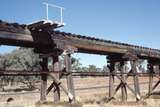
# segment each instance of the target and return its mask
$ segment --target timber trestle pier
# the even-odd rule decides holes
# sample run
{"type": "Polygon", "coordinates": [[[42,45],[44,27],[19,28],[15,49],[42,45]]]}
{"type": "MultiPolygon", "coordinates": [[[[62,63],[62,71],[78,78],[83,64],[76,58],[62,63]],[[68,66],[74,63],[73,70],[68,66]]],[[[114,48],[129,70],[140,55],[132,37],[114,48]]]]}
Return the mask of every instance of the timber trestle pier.
{"type": "Polygon", "coordinates": [[[22,25],[15,23],[8,23],[0,20],[0,44],[3,45],[19,46],[22,47],[34,48],[34,51],[39,54],[39,55],[42,60],[40,64],[42,68],[42,71],[34,71],[27,72],[29,71],[0,70],[0,76],[5,76],[10,75],[8,76],[37,75],[41,75],[41,82],[40,101],[44,102],[47,100],[47,96],[52,89],[54,93],[54,102],[60,102],[60,93],[62,89],[68,97],[69,102],[75,102],[76,100],[74,85],[73,76],[109,76],[109,92],[108,101],[114,99],[116,94],[118,90],[121,90],[121,100],[123,103],[127,102],[127,94],[128,90],[133,93],[137,102],[143,99],[141,95],[139,79],[140,76],[146,76],[149,78],[148,89],[148,93],[146,93],[147,97],[151,95],[158,86],[160,82],[160,50],[154,49],[138,46],[106,40],[80,35],[57,31],[55,29],[59,27],[57,23],[52,22],[40,21],[32,24],[26,25],[22,25]],[[75,53],[83,53],[92,54],[105,55],[107,62],[106,64],[110,70],[110,72],[72,72],[72,66],[71,55],[75,53]],[[150,72],[144,73],[140,73],[138,70],[138,60],[148,60],[148,71],[150,72]],[[64,65],[63,69],[60,67],[59,56],[64,54],[64,65]],[[127,82],[128,77],[132,77],[134,82],[134,88],[129,86],[127,82]],[[48,58],[52,58],[53,71],[49,71],[48,66],[48,58]],[[67,80],[67,86],[66,88],[60,80],[62,76],[65,76],[67,80]],[[47,86],[47,77],[49,76],[54,80],[50,86],[47,86]],[[127,62],[130,62],[131,68],[130,70],[127,70],[126,67],[127,62]],[[120,82],[115,88],[115,84],[114,86],[115,81],[114,80],[116,77],[120,82]],[[158,82],[154,84],[153,82],[153,78],[159,78],[158,82]]]}

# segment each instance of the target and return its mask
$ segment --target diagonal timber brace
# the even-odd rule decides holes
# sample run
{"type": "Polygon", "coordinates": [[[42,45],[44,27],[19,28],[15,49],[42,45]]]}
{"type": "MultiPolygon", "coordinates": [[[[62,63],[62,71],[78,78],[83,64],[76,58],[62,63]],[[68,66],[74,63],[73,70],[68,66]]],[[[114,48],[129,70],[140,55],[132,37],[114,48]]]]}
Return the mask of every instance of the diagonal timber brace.
{"type": "Polygon", "coordinates": [[[148,95],[147,93],[146,98],[150,97],[154,92],[156,88],[157,88],[160,83],[160,79],[159,75],[153,75],[158,72],[159,72],[159,65],[160,65],[158,61],[158,63],[156,63],[152,61],[147,61],[149,62],[148,67],[150,75],[149,76],[149,86],[148,95]],[[153,80],[155,76],[158,80],[155,84],[153,84],[153,80]],[[156,69],[157,67],[158,69],[158,70],[156,69]]]}
{"type": "MultiPolygon", "coordinates": [[[[59,101],[60,103],[60,90],[61,88],[68,97],[70,103],[71,102],[75,102],[75,95],[74,86],[71,67],[72,61],[71,62],[71,57],[70,53],[71,54],[76,50],[72,48],[71,48],[67,50],[66,50],[63,52],[64,56],[65,56],[64,58],[64,62],[65,68],[62,69],[61,64],[59,60],[59,55],[63,53],[60,52],[60,53],[58,52],[57,54],[57,52],[46,54],[41,55],[40,57],[44,59],[47,59],[48,57],[52,57],[53,73],[47,73],[48,75],[52,77],[53,81],[50,86],[46,90],[47,86],[47,85],[44,86],[43,84],[42,88],[46,87],[43,89],[43,94],[45,93],[45,98],[47,94],[48,95],[51,90],[54,89],[53,91],[54,95],[54,102],[58,103],[59,101]],[[60,78],[60,74],[63,72],[68,73],[68,75],[66,75],[68,89],[61,83],[60,78]],[[44,91],[45,90],[45,92],[44,91]]],[[[46,64],[44,70],[47,71],[48,69],[46,64]]],[[[46,61],[45,63],[47,63],[46,61]]],[[[46,98],[45,99],[46,101],[46,98]]]]}
{"type": "Polygon", "coordinates": [[[59,87],[64,91],[67,96],[68,94],[69,99],[72,100],[73,100],[73,95],[69,92],[68,91],[65,87],[57,78],[54,74],[49,74],[52,78],[56,84],[58,84],[59,87]]]}
{"type": "Polygon", "coordinates": [[[127,89],[129,89],[135,96],[137,101],[139,101],[141,98],[140,93],[138,77],[137,70],[137,64],[136,66],[137,61],[135,60],[139,59],[134,55],[133,55],[128,54],[123,56],[118,57],[114,55],[108,56],[109,60],[108,62],[110,63],[109,67],[110,71],[109,82],[109,100],[113,99],[115,95],[118,91],[119,90],[121,89],[122,97],[122,101],[124,104],[127,100],[127,89]],[[131,88],[127,83],[127,78],[132,75],[129,74],[132,74],[134,82],[134,89],[131,88]],[[125,61],[130,61],[131,65],[131,69],[127,74],[126,72],[125,61]],[[120,84],[114,89],[114,78],[112,77],[118,77],[116,78],[120,80],[120,84]],[[117,70],[116,68],[117,66],[115,65],[119,64],[119,68],[117,70]],[[116,72],[120,71],[120,75],[116,72]]]}

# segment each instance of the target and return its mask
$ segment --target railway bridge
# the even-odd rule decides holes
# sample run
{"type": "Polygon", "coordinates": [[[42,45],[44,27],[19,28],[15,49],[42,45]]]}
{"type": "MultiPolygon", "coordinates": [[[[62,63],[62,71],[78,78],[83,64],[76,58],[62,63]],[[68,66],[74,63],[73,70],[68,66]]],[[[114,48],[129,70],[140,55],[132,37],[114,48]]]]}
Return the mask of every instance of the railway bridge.
{"type": "Polygon", "coordinates": [[[0,69],[0,76],[9,76],[7,75],[17,76],[26,75],[24,76],[33,75],[41,75],[41,84],[40,101],[45,102],[49,92],[54,88],[54,102],[60,102],[60,89],[64,91],[68,97],[69,102],[75,102],[76,100],[74,87],[73,76],[81,76],[79,75],[88,76],[109,76],[109,92],[108,101],[112,100],[115,96],[118,90],[121,90],[121,96],[122,102],[127,102],[127,91],[130,90],[135,96],[136,102],[141,101],[142,97],[140,91],[139,76],[149,76],[148,91],[147,96],[151,95],[160,82],[160,77],[159,77],[160,73],[159,69],[160,63],[160,50],[139,46],[123,43],[116,42],[87,36],[63,32],[55,30],[62,26],[55,22],[42,20],[28,25],[24,25],[15,23],[11,23],[0,21],[0,44],[3,45],[18,46],[23,47],[34,48],[34,51],[39,54],[39,55],[42,60],[40,64],[42,67],[42,71],[33,72],[33,71],[27,72],[29,71],[16,71],[10,70],[8,71],[0,69]],[[106,56],[107,63],[106,64],[110,70],[110,72],[81,72],[83,73],[77,72],[72,72],[71,64],[71,55],[75,53],[82,53],[103,55],[106,56]],[[138,60],[142,60],[148,60],[148,68],[149,72],[145,73],[140,73],[137,68],[138,64],[138,60]],[[64,62],[65,66],[62,70],[59,66],[59,55],[65,55],[64,62]],[[48,59],[50,56],[53,60],[53,71],[49,71],[48,66],[48,59]],[[130,87],[127,82],[127,77],[133,77],[134,83],[134,88],[130,87]],[[131,70],[128,72],[126,72],[126,62],[130,60],[131,66],[131,70]],[[67,80],[67,89],[61,81],[61,76],[65,76],[67,80]],[[48,76],[52,77],[53,83],[49,86],[47,86],[47,78],[48,76]],[[114,78],[120,79],[120,84],[115,87],[114,84],[114,78]],[[157,83],[153,84],[153,78],[159,78],[159,80],[157,83]],[[118,70],[116,67],[117,63],[119,65],[118,70]]]}

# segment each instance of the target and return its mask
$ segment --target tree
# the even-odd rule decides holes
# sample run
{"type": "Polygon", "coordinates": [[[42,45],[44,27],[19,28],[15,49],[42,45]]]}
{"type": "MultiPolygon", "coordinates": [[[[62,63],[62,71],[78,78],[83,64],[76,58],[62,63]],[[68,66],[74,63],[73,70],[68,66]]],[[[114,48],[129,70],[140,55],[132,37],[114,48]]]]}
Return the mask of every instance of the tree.
{"type": "Polygon", "coordinates": [[[88,72],[88,70],[89,72],[88,67],[82,67],[81,70],[81,72],[88,72]]]}
{"type": "Polygon", "coordinates": [[[80,63],[80,59],[79,58],[77,59],[73,57],[71,58],[72,66],[72,70],[74,70],[78,72],[82,70],[81,69],[82,64],[80,63]]]}
{"type": "Polygon", "coordinates": [[[90,72],[96,72],[97,70],[96,66],[94,65],[89,65],[88,70],[90,72]]]}
{"type": "MultiPolygon", "coordinates": [[[[39,62],[40,60],[38,55],[33,52],[33,49],[21,48],[19,48],[8,54],[1,55],[0,62],[0,68],[6,70],[23,70],[32,71],[41,70],[41,68],[39,64],[39,62]]],[[[30,88],[28,89],[33,89],[34,87],[34,83],[40,78],[33,76],[26,76],[22,77],[4,77],[0,79],[2,79],[7,82],[7,83],[12,85],[13,81],[19,82],[18,81],[23,83],[27,85],[30,88]]]]}

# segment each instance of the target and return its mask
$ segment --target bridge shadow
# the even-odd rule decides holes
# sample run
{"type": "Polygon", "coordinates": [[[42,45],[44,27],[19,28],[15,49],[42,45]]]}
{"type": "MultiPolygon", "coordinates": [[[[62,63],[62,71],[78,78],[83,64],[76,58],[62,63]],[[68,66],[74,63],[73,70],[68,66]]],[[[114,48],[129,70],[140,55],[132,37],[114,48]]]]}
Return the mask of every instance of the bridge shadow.
{"type": "Polygon", "coordinates": [[[160,92],[154,92],[150,95],[152,96],[149,96],[149,99],[160,99],[160,92]]]}
{"type": "Polygon", "coordinates": [[[18,92],[29,91],[33,91],[38,89],[36,88],[31,88],[25,87],[27,88],[20,88],[10,89],[6,89],[2,91],[4,92],[18,92]]]}

